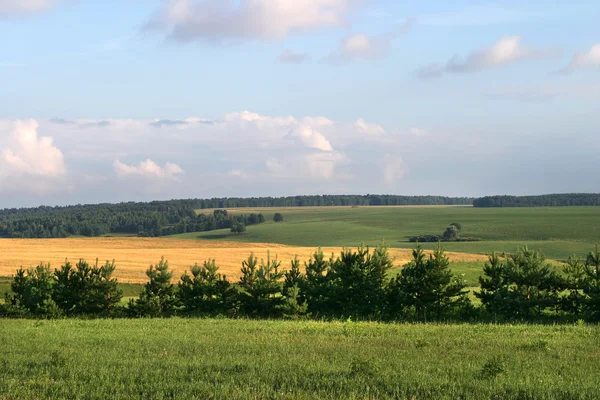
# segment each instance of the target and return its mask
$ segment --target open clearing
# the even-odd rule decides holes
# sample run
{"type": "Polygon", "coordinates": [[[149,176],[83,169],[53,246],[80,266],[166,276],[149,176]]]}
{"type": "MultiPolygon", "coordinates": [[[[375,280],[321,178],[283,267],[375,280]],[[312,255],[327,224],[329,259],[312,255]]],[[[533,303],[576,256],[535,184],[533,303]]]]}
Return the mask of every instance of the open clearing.
{"type": "MultiPolygon", "coordinates": [[[[570,254],[585,255],[600,241],[600,207],[550,207],[528,208],[480,208],[457,206],[393,207],[313,207],[230,209],[233,213],[262,212],[269,223],[250,226],[244,235],[236,236],[225,230],[177,235],[176,238],[207,240],[222,240],[253,243],[276,243],[294,246],[310,247],[327,246],[332,247],[357,246],[363,243],[375,246],[383,240],[392,248],[412,248],[415,244],[407,242],[409,237],[424,234],[442,234],[448,224],[457,222],[463,225],[462,236],[482,238],[477,242],[460,242],[443,244],[448,250],[465,253],[490,253],[494,251],[512,252],[519,246],[527,245],[534,249],[541,250],[549,259],[566,260],[570,254]],[[276,224],[271,221],[274,212],[282,212],[285,222],[276,224]]],[[[424,244],[425,248],[433,248],[434,244],[424,244]]]]}
{"type": "MultiPolygon", "coordinates": [[[[146,283],[145,271],[149,265],[157,263],[163,255],[168,260],[176,279],[196,263],[200,264],[210,258],[215,258],[222,272],[232,279],[239,277],[241,264],[252,252],[259,258],[266,258],[268,250],[275,257],[282,261],[282,268],[287,269],[291,260],[297,255],[301,261],[308,260],[318,247],[287,246],[278,244],[179,240],[160,238],[70,238],[68,239],[0,239],[0,276],[12,276],[20,266],[27,268],[43,262],[50,262],[52,267],[58,268],[66,258],[75,263],[80,257],[93,262],[97,257],[101,263],[107,260],[116,260],[117,267],[114,276],[124,283],[146,283]]],[[[448,253],[452,261],[464,263],[479,263],[488,259],[482,255],[455,253],[448,253]]],[[[412,249],[391,249],[390,253],[395,258],[395,265],[399,267],[407,263],[411,258],[412,249]]],[[[324,247],[323,251],[327,255],[340,252],[342,247],[324,247]]]]}
{"type": "Polygon", "coordinates": [[[391,324],[369,323],[254,321],[245,320],[175,319],[104,320],[62,320],[50,321],[4,320],[0,325],[0,399],[59,398],[179,399],[202,398],[229,399],[350,399],[596,399],[600,390],[598,375],[600,360],[600,327],[594,326],[391,324]]]}

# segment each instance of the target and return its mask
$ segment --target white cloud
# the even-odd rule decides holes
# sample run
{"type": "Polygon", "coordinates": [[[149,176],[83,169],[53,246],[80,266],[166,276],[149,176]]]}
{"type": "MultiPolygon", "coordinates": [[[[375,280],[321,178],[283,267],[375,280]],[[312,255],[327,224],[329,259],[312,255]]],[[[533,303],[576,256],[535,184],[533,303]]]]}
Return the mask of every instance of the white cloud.
{"type": "Polygon", "coordinates": [[[423,129],[415,127],[413,127],[409,129],[409,132],[411,135],[419,137],[424,136],[429,134],[429,132],[423,129]]]}
{"type": "Polygon", "coordinates": [[[324,179],[328,180],[334,178],[336,170],[336,166],[343,162],[348,160],[344,154],[336,152],[324,152],[320,153],[315,153],[307,155],[305,158],[309,173],[313,177],[320,179],[324,179]]]}
{"type": "Polygon", "coordinates": [[[140,176],[149,178],[162,179],[174,179],[185,173],[179,165],[168,162],[162,167],[150,159],[147,159],[141,162],[137,165],[127,165],[118,160],[116,160],[113,164],[114,169],[118,177],[122,178],[140,176]]]}
{"type": "Polygon", "coordinates": [[[34,13],[39,12],[54,6],[57,1],[55,0],[2,0],[0,3],[0,17],[4,16],[22,14],[34,13]]]}
{"type": "Polygon", "coordinates": [[[333,151],[333,148],[331,144],[322,134],[315,130],[308,124],[299,124],[290,134],[290,136],[299,138],[302,143],[308,147],[317,149],[323,151],[333,151]]]}
{"type": "Polygon", "coordinates": [[[164,0],[162,6],[145,27],[150,30],[166,31],[171,38],[184,42],[199,40],[214,42],[249,39],[264,40],[280,40],[291,34],[327,28],[345,26],[355,0],[242,0],[238,1],[210,0],[197,1],[189,0],[164,0]]]}
{"type": "Polygon", "coordinates": [[[305,53],[297,53],[287,48],[278,58],[278,62],[286,64],[301,64],[310,61],[311,58],[309,54],[305,53]]]}
{"type": "Polygon", "coordinates": [[[403,158],[399,156],[390,154],[385,154],[383,161],[383,180],[386,185],[392,185],[396,183],[404,177],[407,171],[403,158]]]}
{"type": "Polygon", "coordinates": [[[375,137],[385,135],[385,129],[380,125],[366,122],[363,118],[359,118],[354,124],[357,129],[365,133],[369,136],[373,136],[375,137]]]}
{"type": "Polygon", "coordinates": [[[389,51],[392,43],[400,34],[410,31],[414,23],[414,19],[407,19],[396,31],[380,35],[371,36],[364,33],[357,33],[346,36],[341,41],[337,49],[330,53],[331,54],[324,60],[332,64],[344,64],[359,59],[376,59],[385,57],[389,51]]]}
{"type": "Polygon", "coordinates": [[[600,68],[600,43],[598,43],[593,45],[589,51],[581,53],[577,53],[573,56],[571,61],[568,66],[563,69],[563,72],[571,72],[575,70],[588,67],[595,68],[600,68]]]}
{"type": "Polygon", "coordinates": [[[505,36],[489,47],[472,52],[465,58],[456,55],[449,60],[446,64],[431,64],[420,68],[417,72],[419,77],[426,79],[439,77],[446,73],[472,73],[495,67],[518,62],[529,59],[541,58],[549,56],[552,52],[545,50],[534,49],[522,44],[520,36],[505,36]]]}
{"type": "Polygon", "coordinates": [[[28,121],[15,121],[13,132],[4,147],[0,146],[0,192],[4,188],[15,190],[25,189],[32,192],[41,193],[46,192],[52,188],[52,183],[61,180],[66,174],[63,152],[55,146],[51,137],[38,137],[38,123],[34,120],[28,121]]]}

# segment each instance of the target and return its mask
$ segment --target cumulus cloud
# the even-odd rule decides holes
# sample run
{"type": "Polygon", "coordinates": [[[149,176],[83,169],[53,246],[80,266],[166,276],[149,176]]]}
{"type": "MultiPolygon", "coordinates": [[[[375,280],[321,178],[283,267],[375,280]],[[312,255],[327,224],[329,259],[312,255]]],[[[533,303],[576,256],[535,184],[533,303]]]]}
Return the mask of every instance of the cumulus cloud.
{"type": "Polygon", "coordinates": [[[305,53],[297,53],[287,48],[278,58],[278,62],[286,64],[301,64],[310,61],[311,58],[309,54],[305,53]]]}
{"type": "Polygon", "coordinates": [[[376,59],[385,57],[389,51],[392,43],[399,35],[410,31],[415,21],[409,18],[400,28],[393,32],[380,35],[371,36],[364,33],[357,33],[346,36],[341,41],[337,49],[331,52],[325,60],[332,64],[344,64],[359,59],[376,59]]]}
{"type": "Polygon", "coordinates": [[[418,76],[423,79],[428,79],[440,77],[445,73],[470,73],[477,72],[495,67],[530,59],[542,58],[552,54],[547,50],[535,49],[522,44],[520,36],[505,36],[499,40],[490,47],[474,51],[464,58],[458,55],[453,56],[446,64],[431,64],[420,68],[417,72],[418,76]]]}
{"type": "Polygon", "coordinates": [[[38,137],[38,130],[39,126],[37,121],[15,121],[14,129],[4,149],[0,145],[0,193],[3,189],[18,190],[26,190],[38,193],[43,193],[52,189],[52,183],[61,180],[66,174],[66,168],[62,151],[55,146],[51,137],[38,137]]]}
{"type": "Polygon", "coordinates": [[[53,6],[57,3],[57,0],[2,0],[0,3],[0,17],[5,16],[24,14],[34,13],[42,11],[49,8],[53,6]]]}
{"type": "Polygon", "coordinates": [[[362,132],[366,133],[369,136],[376,136],[374,137],[385,135],[385,129],[380,125],[366,122],[363,118],[359,118],[354,124],[355,127],[362,132]]]}
{"type": "Polygon", "coordinates": [[[383,161],[383,180],[386,185],[392,185],[396,183],[404,177],[407,171],[403,158],[397,155],[385,154],[383,161]]]}
{"type": "Polygon", "coordinates": [[[293,33],[299,33],[326,28],[339,27],[347,24],[347,18],[353,7],[355,0],[242,0],[238,1],[226,0],[164,0],[162,6],[146,25],[146,30],[167,32],[169,37],[180,42],[199,40],[211,42],[219,42],[235,40],[277,40],[282,39],[293,33]]]}
{"type": "Polygon", "coordinates": [[[290,137],[294,137],[299,138],[302,143],[308,147],[317,149],[323,151],[333,151],[333,148],[330,142],[320,133],[312,128],[310,125],[304,123],[299,125],[290,132],[290,137]]]}
{"type": "Polygon", "coordinates": [[[150,159],[147,159],[141,162],[137,165],[127,165],[118,160],[113,163],[114,170],[119,178],[136,177],[142,177],[158,179],[174,179],[185,173],[179,165],[168,162],[162,167],[150,159]]]}
{"type": "Polygon", "coordinates": [[[316,178],[327,179],[331,179],[334,177],[336,166],[342,162],[347,161],[347,157],[343,154],[338,152],[323,152],[321,153],[316,153],[310,154],[305,157],[310,175],[316,178]]]}
{"type": "Polygon", "coordinates": [[[600,68],[600,43],[598,43],[593,45],[589,51],[585,52],[576,53],[572,58],[568,66],[561,71],[565,72],[571,72],[578,69],[587,68],[600,68]]]}

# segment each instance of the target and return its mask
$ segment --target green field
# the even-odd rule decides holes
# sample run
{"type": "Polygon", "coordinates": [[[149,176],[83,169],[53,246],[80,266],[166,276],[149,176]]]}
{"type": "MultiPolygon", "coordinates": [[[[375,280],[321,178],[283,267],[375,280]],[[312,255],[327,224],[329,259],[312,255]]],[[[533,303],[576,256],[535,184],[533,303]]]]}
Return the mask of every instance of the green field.
{"type": "MultiPolygon", "coordinates": [[[[448,223],[459,222],[463,227],[462,236],[479,237],[482,241],[472,242],[444,243],[446,250],[473,253],[489,253],[493,251],[514,251],[517,246],[526,245],[542,251],[551,259],[563,260],[572,254],[586,255],[600,240],[600,207],[488,208],[456,207],[363,207],[356,208],[343,207],[308,208],[233,209],[235,213],[262,212],[269,222],[277,210],[284,215],[284,222],[277,224],[270,222],[261,225],[249,226],[245,234],[237,236],[226,230],[175,235],[179,238],[210,240],[225,240],[266,243],[276,243],[303,246],[357,246],[361,244],[375,245],[384,240],[390,247],[414,247],[408,241],[408,237],[423,234],[442,234],[448,223]]],[[[425,244],[425,248],[432,248],[434,244],[425,244]]]]}
{"type": "Polygon", "coordinates": [[[363,398],[466,399],[596,399],[599,392],[600,328],[591,326],[391,325],[371,323],[278,322],[274,321],[157,319],[153,320],[67,320],[47,321],[3,320],[0,327],[0,399],[74,398],[163,399],[213,398],[218,399],[254,398],[319,399],[363,398]]]}

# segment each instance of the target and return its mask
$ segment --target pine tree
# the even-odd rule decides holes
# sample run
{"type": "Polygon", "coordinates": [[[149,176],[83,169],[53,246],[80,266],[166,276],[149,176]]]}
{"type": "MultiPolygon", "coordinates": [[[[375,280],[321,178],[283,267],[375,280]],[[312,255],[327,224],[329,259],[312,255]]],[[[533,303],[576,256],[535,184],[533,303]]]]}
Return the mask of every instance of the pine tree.
{"type": "Polygon", "coordinates": [[[562,310],[572,315],[575,320],[579,319],[583,313],[586,300],[586,296],[584,292],[586,285],[587,278],[586,271],[586,266],[580,258],[575,256],[570,256],[567,262],[567,265],[562,269],[565,277],[564,282],[564,288],[568,291],[567,295],[562,297],[560,302],[562,310]]]}
{"type": "Polygon", "coordinates": [[[489,256],[488,262],[484,264],[483,271],[484,275],[479,277],[481,292],[475,292],[475,296],[480,299],[484,310],[495,318],[498,317],[508,316],[509,311],[506,307],[509,287],[506,264],[501,261],[496,252],[489,256]]]}
{"type": "Polygon", "coordinates": [[[304,280],[300,282],[300,289],[304,296],[308,304],[308,312],[314,316],[327,316],[332,315],[335,309],[333,287],[333,274],[331,268],[333,261],[332,259],[326,260],[324,254],[320,247],[305,266],[306,276],[304,280]]]}
{"type": "Polygon", "coordinates": [[[277,259],[271,259],[269,252],[266,261],[262,260],[260,266],[256,257],[252,253],[242,264],[242,274],[239,284],[239,299],[242,310],[245,314],[251,317],[266,318],[277,317],[280,313],[278,306],[281,302],[282,298],[283,283],[280,281],[283,277],[284,273],[279,271],[280,263],[277,259]]]}
{"type": "Polygon", "coordinates": [[[590,252],[586,260],[586,274],[587,276],[584,288],[584,292],[588,298],[586,303],[587,303],[585,308],[589,318],[593,321],[600,321],[600,251],[597,245],[595,251],[590,252]]]}
{"type": "Polygon", "coordinates": [[[449,317],[458,310],[460,306],[468,306],[466,284],[462,279],[453,275],[450,269],[450,262],[443,249],[439,244],[437,248],[427,259],[423,250],[419,245],[413,252],[413,260],[405,266],[398,276],[390,282],[389,291],[391,300],[390,309],[395,316],[408,315],[413,311],[416,318],[425,320],[432,319],[441,319],[449,317]]]}
{"type": "Polygon", "coordinates": [[[284,297],[281,304],[277,306],[279,311],[281,312],[284,318],[296,320],[303,318],[308,316],[307,312],[308,308],[307,302],[301,300],[300,291],[298,285],[294,285],[288,289],[284,297]]]}
{"type": "Polygon", "coordinates": [[[196,265],[191,268],[191,277],[187,272],[181,277],[181,281],[178,286],[178,296],[186,312],[208,315],[233,314],[235,313],[233,301],[234,291],[232,286],[225,276],[218,273],[219,268],[216,264],[215,260],[209,260],[204,262],[202,267],[196,265]]]}
{"type": "Polygon", "coordinates": [[[6,294],[5,299],[9,314],[17,315],[22,314],[29,314],[40,317],[47,318],[54,318],[63,314],[52,298],[54,283],[54,279],[49,264],[40,263],[36,268],[29,269],[26,271],[21,268],[18,270],[11,284],[11,289],[13,294],[6,294]]]}
{"type": "Polygon", "coordinates": [[[172,273],[169,269],[168,262],[162,257],[160,263],[154,266],[152,264],[146,272],[146,274],[150,280],[145,286],[139,298],[134,301],[129,301],[129,308],[134,314],[139,316],[160,317],[170,316],[174,313],[178,300],[175,294],[175,286],[171,283],[172,273]]]}

